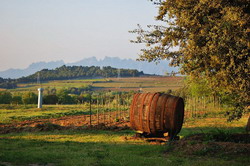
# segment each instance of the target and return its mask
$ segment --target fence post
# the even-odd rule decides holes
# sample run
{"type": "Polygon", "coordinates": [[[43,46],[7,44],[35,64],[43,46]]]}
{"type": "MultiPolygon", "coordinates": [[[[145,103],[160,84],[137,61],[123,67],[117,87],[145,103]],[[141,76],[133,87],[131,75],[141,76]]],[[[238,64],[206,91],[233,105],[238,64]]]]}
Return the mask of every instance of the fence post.
{"type": "Polygon", "coordinates": [[[122,98],[122,114],[124,120],[125,118],[125,98],[124,100],[125,96],[125,94],[122,98]]]}
{"type": "Polygon", "coordinates": [[[97,125],[99,125],[99,95],[98,93],[97,102],[97,125]]]}
{"type": "Polygon", "coordinates": [[[127,114],[128,118],[130,116],[129,109],[129,105],[128,107],[129,103],[129,93],[127,96],[126,106],[127,112],[126,110],[127,114]]]}
{"type": "Polygon", "coordinates": [[[90,93],[90,96],[89,106],[90,116],[90,125],[92,125],[92,112],[91,103],[92,97],[90,93]]]}
{"type": "Polygon", "coordinates": [[[120,104],[121,98],[121,94],[119,93],[118,103],[119,115],[120,116],[119,119],[120,120],[122,116],[121,111],[121,102],[120,104]]]}
{"type": "Polygon", "coordinates": [[[105,125],[105,108],[106,110],[105,106],[104,101],[104,96],[106,95],[102,95],[102,99],[103,113],[103,122],[105,125]]]}
{"type": "Polygon", "coordinates": [[[116,108],[115,113],[115,122],[116,124],[116,120],[118,117],[118,94],[116,94],[115,97],[116,102],[115,105],[115,110],[116,108]]]}
{"type": "Polygon", "coordinates": [[[109,121],[108,119],[110,125],[112,123],[111,120],[112,119],[111,116],[112,116],[111,113],[111,106],[110,101],[111,103],[110,96],[108,96],[108,104],[109,114],[108,112],[109,116],[109,121]]]}

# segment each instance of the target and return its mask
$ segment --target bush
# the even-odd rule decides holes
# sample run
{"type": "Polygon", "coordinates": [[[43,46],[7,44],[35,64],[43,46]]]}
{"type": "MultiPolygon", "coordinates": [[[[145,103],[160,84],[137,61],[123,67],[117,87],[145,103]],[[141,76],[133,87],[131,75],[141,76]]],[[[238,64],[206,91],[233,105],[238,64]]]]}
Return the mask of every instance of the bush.
{"type": "Polygon", "coordinates": [[[14,104],[19,105],[17,104],[22,104],[23,103],[22,98],[22,96],[13,96],[12,98],[12,102],[10,103],[14,104]]]}
{"type": "Polygon", "coordinates": [[[12,94],[10,92],[6,91],[0,91],[0,104],[10,104],[12,100],[12,94]]]}
{"type": "Polygon", "coordinates": [[[25,93],[22,97],[23,103],[26,104],[37,104],[38,98],[38,97],[35,93],[31,92],[27,92],[29,93],[25,93]]]}
{"type": "Polygon", "coordinates": [[[64,89],[60,90],[57,96],[58,96],[58,103],[61,104],[76,104],[77,102],[74,96],[70,96],[68,91],[64,89]]]}
{"type": "Polygon", "coordinates": [[[56,95],[52,94],[50,95],[48,95],[44,96],[43,101],[44,104],[57,104],[58,102],[58,97],[56,95]]]}

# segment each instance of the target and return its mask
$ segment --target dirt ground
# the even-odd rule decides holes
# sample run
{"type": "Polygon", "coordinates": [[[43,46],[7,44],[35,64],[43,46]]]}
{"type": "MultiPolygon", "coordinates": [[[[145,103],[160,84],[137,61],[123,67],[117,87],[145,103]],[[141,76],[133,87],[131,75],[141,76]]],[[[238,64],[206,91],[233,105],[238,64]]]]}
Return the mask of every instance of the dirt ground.
{"type": "Polygon", "coordinates": [[[236,134],[228,135],[228,140],[222,140],[218,139],[210,140],[206,140],[207,135],[203,134],[196,134],[182,139],[178,141],[174,141],[168,144],[168,147],[166,151],[166,155],[173,152],[179,152],[184,155],[195,155],[202,156],[206,155],[211,156],[231,156],[235,155],[250,156],[250,135],[248,134],[236,134]]]}
{"type": "Polygon", "coordinates": [[[102,114],[96,115],[98,114],[88,115],[82,115],[68,116],[57,118],[45,119],[27,120],[19,122],[14,122],[10,124],[0,124],[0,134],[8,133],[13,132],[32,131],[36,131],[36,130],[40,131],[58,129],[58,130],[63,129],[80,129],[84,128],[95,129],[129,129],[129,123],[127,119],[121,117],[126,117],[126,112],[107,112],[109,113],[102,114]]]}

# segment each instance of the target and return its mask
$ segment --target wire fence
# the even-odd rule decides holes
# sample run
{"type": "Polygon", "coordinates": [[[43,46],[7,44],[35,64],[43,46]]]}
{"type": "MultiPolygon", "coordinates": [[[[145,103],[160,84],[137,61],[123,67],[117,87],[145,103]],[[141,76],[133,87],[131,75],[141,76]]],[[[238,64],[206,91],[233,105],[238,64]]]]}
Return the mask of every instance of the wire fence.
{"type": "Polygon", "coordinates": [[[103,93],[96,95],[91,95],[90,100],[88,104],[89,112],[88,111],[89,124],[92,125],[98,125],[102,124],[107,125],[112,125],[114,124],[128,122],[129,120],[129,112],[130,104],[132,101],[132,94],[128,93],[122,93],[118,92],[114,94],[107,93],[103,93]]]}
{"type": "Polygon", "coordinates": [[[225,110],[222,105],[221,102],[221,98],[216,96],[211,96],[195,97],[189,96],[191,97],[186,97],[185,102],[185,117],[186,119],[195,118],[214,117],[221,117],[225,115],[225,110]]]}
{"type": "MultiPolygon", "coordinates": [[[[133,93],[126,93],[118,92],[114,94],[106,93],[100,93],[97,95],[92,95],[87,107],[89,108],[88,116],[90,125],[98,125],[103,124],[108,125],[112,125],[120,123],[129,122],[129,113],[130,105],[132,101],[133,97],[133,93]]],[[[195,119],[209,117],[223,117],[225,112],[221,104],[221,99],[215,96],[199,97],[194,97],[190,96],[185,98],[185,119],[183,120],[195,119]]]]}

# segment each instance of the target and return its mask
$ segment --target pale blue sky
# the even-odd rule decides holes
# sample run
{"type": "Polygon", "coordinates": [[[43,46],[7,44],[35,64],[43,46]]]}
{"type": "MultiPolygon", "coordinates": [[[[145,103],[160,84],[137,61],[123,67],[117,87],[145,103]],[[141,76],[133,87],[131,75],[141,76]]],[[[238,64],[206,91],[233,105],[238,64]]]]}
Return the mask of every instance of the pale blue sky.
{"type": "Polygon", "coordinates": [[[149,0],[0,0],[0,52],[1,60],[0,71],[11,68],[25,68],[33,62],[63,60],[66,62],[74,62],[89,57],[95,56],[98,58],[103,58],[106,56],[136,59],[142,45],[136,45],[129,42],[129,40],[135,38],[135,35],[129,34],[128,31],[134,29],[138,23],[144,26],[154,23],[154,18],[157,14],[157,8],[149,0]]]}

